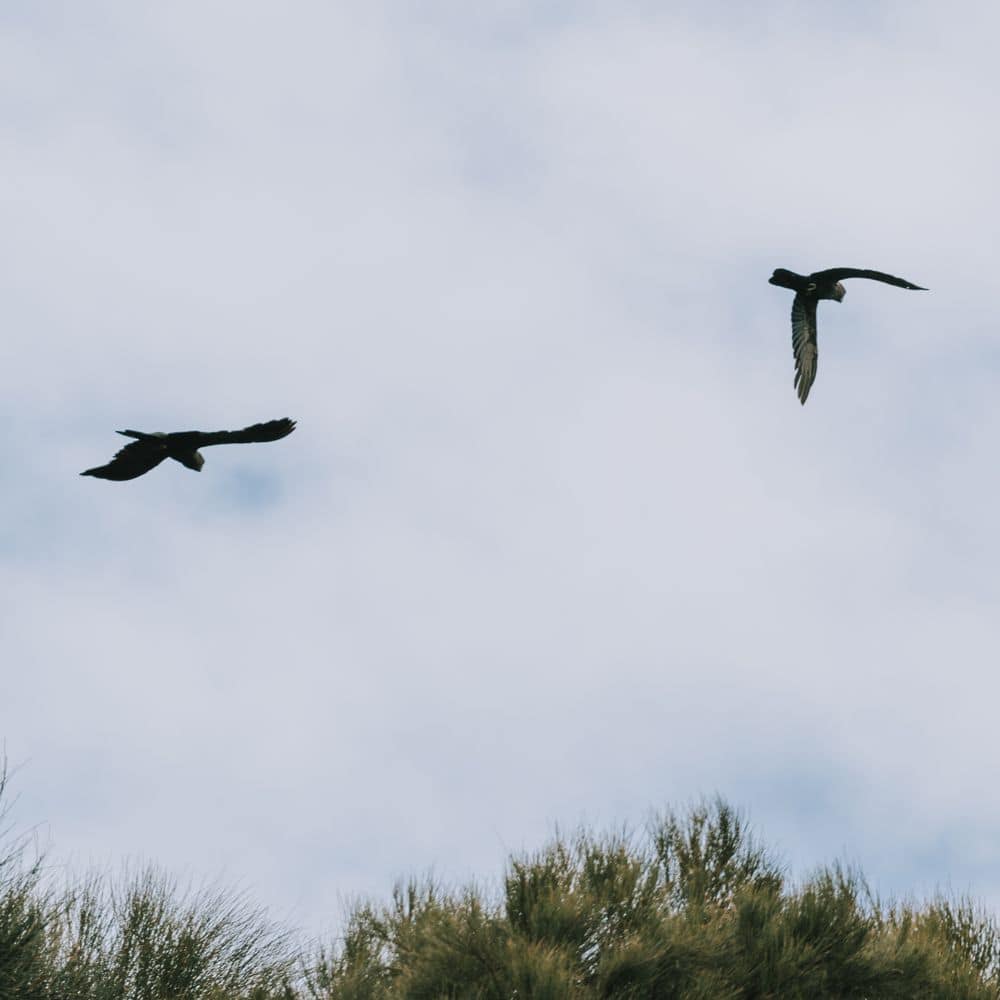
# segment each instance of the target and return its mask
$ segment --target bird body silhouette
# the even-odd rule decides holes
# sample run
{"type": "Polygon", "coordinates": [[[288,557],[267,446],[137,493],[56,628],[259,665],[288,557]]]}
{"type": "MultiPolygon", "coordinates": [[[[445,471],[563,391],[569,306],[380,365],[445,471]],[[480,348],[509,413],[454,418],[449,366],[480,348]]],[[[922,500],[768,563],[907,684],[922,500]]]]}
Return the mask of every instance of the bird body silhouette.
{"type": "Polygon", "coordinates": [[[793,351],[796,367],[795,385],[801,404],[805,403],[817,373],[818,357],[816,312],[818,301],[823,298],[841,302],[846,294],[842,281],[848,278],[866,278],[913,290],[927,290],[908,281],[880,271],[852,268],[835,268],[803,275],[779,267],[773,273],[768,283],[796,291],[791,314],[793,337],[793,351]]]}
{"type": "Polygon", "coordinates": [[[191,431],[169,433],[126,430],[116,432],[136,440],[121,449],[108,464],[83,471],[81,475],[116,481],[125,481],[139,477],[154,468],[168,457],[195,471],[200,471],[205,461],[198,448],[221,444],[269,442],[285,437],[295,429],[295,421],[284,418],[253,425],[242,430],[209,432],[191,431]]]}

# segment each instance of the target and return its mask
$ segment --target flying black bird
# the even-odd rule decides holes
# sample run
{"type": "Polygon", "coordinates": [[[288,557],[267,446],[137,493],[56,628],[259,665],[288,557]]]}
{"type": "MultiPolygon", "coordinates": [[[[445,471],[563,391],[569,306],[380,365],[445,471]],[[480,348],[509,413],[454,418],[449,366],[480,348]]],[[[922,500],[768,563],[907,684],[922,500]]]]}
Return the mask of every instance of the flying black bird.
{"type": "Polygon", "coordinates": [[[294,420],[283,418],[253,425],[240,431],[152,433],[131,430],[117,431],[122,435],[137,439],[120,450],[108,464],[83,471],[81,475],[119,481],[134,479],[151,470],[166,458],[172,458],[188,468],[200,471],[205,461],[197,448],[221,444],[266,442],[278,440],[290,434],[296,425],[294,420]]]}
{"type": "Polygon", "coordinates": [[[842,280],[855,277],[872,279],[910,290],[927,290],[908,281],[879,271],[851,268],[835,268],[803,276],[779,267],[773,273],[768,283],[796,291],[791,314],[796,372],[795,383],[800,401],[804,405],[816,376],[818,358],[816,314],[818,299],[830,299],[840,302],[846,295],[842,280]]]}

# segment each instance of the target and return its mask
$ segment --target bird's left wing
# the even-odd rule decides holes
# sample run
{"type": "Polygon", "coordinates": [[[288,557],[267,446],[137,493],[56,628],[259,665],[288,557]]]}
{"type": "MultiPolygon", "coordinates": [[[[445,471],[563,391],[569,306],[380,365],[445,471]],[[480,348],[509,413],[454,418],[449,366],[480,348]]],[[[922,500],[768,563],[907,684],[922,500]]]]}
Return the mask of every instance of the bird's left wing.
{"type": "Polygon", "coordinates": [[[118,451],[110,462],[103,466],[89,469],[79,474],[114,481],[126,481],[139,477],[157,466],[168,456],[162,442],[155,439],[144,439],[132,442],[118,451]]]}
{"type": "Polygon", "coordinates": [[[841,281],[848,278],[865,278],[879,281],[910,290],[927,290],[927,289],[901,278],[878,271],[865,269],[847,268],[836,268],[814,273],[810,277],[814,279],[827,280],[834,282],[841,281]]]}
{"type": "Polygon", "coordinates": [[[800,293],[794,297],[791,316],[793,336],[793,351],[795,359],[796,373],[794,382],[801,404],[805,403],[816,376],[818,364],[818,352],[816,318],[817,300],[811,296],[800,293]]]}
{"type": "Polygon", "coordinates": [[[192,447],[202,447],[220,444],[269,442],[281,439],[295,430],[296,422],[288,418],[283,418],[249,426],[241,430],[233,431],[201,432],[183,432],[175,437],[183,436],[187,445],[189,439],[192,447]]]}

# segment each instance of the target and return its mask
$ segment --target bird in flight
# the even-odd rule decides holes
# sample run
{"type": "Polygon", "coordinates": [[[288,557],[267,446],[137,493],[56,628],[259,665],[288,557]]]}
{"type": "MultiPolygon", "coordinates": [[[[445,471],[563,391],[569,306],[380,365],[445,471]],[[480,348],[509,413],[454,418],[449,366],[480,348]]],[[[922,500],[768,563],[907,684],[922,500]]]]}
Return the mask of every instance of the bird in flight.
{"type": "Polygon", "coordinates": [[[201,470],[205,460],[197,449],[211,445],[276,441],[288,435],[295,429],[296,423],[287,417],[253,425],[242,430],[210,432],[190,431],[170,433],[149,433],[132,430],[117,431],[122,435],[136,439],[122,448],[108,464],[86,470],[81,475],[117,481],[134,479],[153,469],[165,459],[170,458],[195,471],[201,470]]]}
{"type": "Polygon", "coordinates": [[[780,267],[774,271],[768,283],[790,289],[796,292],[791,311],[793,350],[796,368],[795,384],[801,404],[805,403],[816,376],[818,359],[816,313],[818,300],[831,299],[840,302],[846,294],[841,280],[849,278],[866,278],[913,290],[927,290],[908,281],[879,271],[851,268],[836,268],[815,272],[807,276],[800,275],[780,267]]]}

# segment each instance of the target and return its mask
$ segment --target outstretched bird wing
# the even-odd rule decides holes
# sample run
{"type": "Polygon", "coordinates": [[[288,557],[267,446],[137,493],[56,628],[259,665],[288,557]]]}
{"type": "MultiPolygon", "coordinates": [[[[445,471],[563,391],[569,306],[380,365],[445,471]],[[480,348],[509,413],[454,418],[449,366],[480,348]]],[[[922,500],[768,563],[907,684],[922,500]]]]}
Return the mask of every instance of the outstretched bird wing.
{"type": "Polygon", "coordinates": [[[168,456],[162,440],[151,440],[147,438],[132,442],[121,449],[108,464],[84,471],[80,475],[91,476],[116,481],[130,480],[139,477],[157,466],[168,456]]]}
{"type": "Polygon", "coordinates": [[[196,448],[220,444],[268,442],[278,440],[288,435],[295,429],[296,423],[287,417],[250,426],[241,430],[233,431],[201,432],[184,432],[168,435],[172,443],[181,443],[196,448]]]}
{"type": "Polygon", "coordinates": [[[775,269],[769,281],[770,284],[790,289],[797,292],[806,289],[810,282],[810,277],[798,274],[783,268],[775,269]]]}
{"type": "Polygon", "coordinates": [[[865,278],[879,281],[899,287],[914,290],[928,290],[906,280],[881,272],[873,270],[850,268],[835,268],[813,273],[810,278],[825,281],[837,282],[849,278],[865,278]]]}
{"type": "Polygon", "coordinates": [[[793,336],[792,340],[796,369],[794,385],[797,389],[800,402],[804,404],[817,374],[818,354],[816,317],[817,301],[814,297],[798,292],[793,301],[791,316],[793,336]]]}

